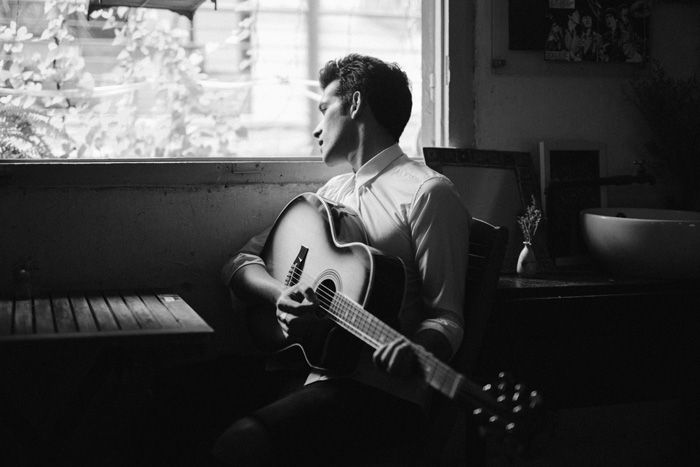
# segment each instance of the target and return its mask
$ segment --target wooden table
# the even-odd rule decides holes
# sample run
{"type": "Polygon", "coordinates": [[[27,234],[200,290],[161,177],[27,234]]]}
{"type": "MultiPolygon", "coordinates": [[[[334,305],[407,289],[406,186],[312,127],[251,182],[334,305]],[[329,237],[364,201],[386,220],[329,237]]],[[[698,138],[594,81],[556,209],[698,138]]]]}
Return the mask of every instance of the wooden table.
{"type": "Polygon", "coordinates": [[[95,293],[56,293],[21,299],[0,299],[0,345],[4,343],[61,340],[120,340],[125,341],[153,336],[175,336],[201,342],[214,332],[181,297],[172,293],[134,292],[99,292],[95,293]]]}
{"type": "MultiPolygon", "coordinates": [[[[148,426],[139,423],[155,404],[156,375],[160,369],[206,358],[213,331],[181,297],[172,293],[138,292],[99,292],[95,293],[50,293],[28,299],[0,299],[0,402],[0,434],[9,438],[0,465],[53,465],[58,458],[67,466],[76,457],[91,464],[133,449],[121,446],[130,438],[124,434],[138,430],[145,439],[148,426]],[[76,438],[85,442],[75,444],[76,438]]],[[[127,465],[125,461],[106,465],[127,465]]]]}

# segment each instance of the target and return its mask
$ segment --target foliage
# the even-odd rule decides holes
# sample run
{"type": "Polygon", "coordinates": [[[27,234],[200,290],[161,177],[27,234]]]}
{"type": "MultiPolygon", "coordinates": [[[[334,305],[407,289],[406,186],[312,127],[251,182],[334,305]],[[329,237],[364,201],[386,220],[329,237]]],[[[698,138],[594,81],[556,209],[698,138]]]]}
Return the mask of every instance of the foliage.
{"type": "Polygon", "coordinates": [[[651,131],[651,140],[646,144],[651,154],[666,163],[671,171],[686,191],[692,191],[700,177],[700,83],[695,75],[685,79],[669,77],[659,62],[655,61],[652,65],[649,75],[630,82],[631,98],[648,124],[651,131]]]}
{"type": "MultiPolygon", "coordinates": [[[[115,67],[101,78],[101,85],[111,85],[119,91],[104,98],[95,85],[95,78],[87,70],[80,48],[75,42],[76,29],[71,23],[83,24],[87,17],[87,0],[44,0],[45,28],[38,37],[14,21],[8,26],[0,26],[0,42],[3,46],[4,57],[0,57],[0,104],[31,110],[24,122],[31,126],[40,122],[44,125],[53,125],[57,134],[70,135],[81,144],[71,144],[70,153],[39,150],[40,144],[26,154],[18,154],[19,147],[1,153],[0,158],[33,157],[176,157],[209,156],[220,151],[230,154],[231,144],[247,135],[240,125],[240,112],[244,104],[232,91],[217,94],[204,92],[201,83],[205,77],[201,71],[202,54],[191,46],[188,30],[179,26],[179,17],[174,14],[139,8],[118,7],[93,12],[90,18],[103,20],[103,30],[114,33],[115,67]],[[27,53],[26,45],[43,44],[47,45],[43,53],[27,53]],[[212,106],[221,104],[227,98],[228,112],[216,111],[212,106]],[[47,120],[37,119],[37,115],[44,115],[47,120]]],[[[5,128],[6,132],[41,135],[49,129],[44,127],[32,130],[23,127],[24,132],[5,128]]],[[[14,118],[4,120],[3,125],[19,121],[14,118]]]]}
{"type": "Polygon", "coordinates": [[[524,243],[532,243],[541,219],[541,210],[537,208],[534,194],[531,198],[531,202],[527,207],[525,213],[521,216],[517,216],[517,221],[523,234],[524,239],[524,243]]]}
{"type": "Polygon", "coordinates": [[[3,105],[0,109],[0,153],[4,158],[33,159],[44,159],[54,157],[66,157],[75,144],[68,134],[52,125],[48,116],[25,108],[8,105],[3,105]],[[57,152],[57,146],[61,151],[57,152]]]}
{"type": "Polygon", "coordinates": [[[35,92],[42,90],[72,90],[90,92],[93,85],[92,76],[84,71],[85,61],[80,55],[79,48],[71,43],[76,39],[70,32],[66,22],[68,15],[86,14],[86,3],[82,0],[46,0],[44,6],[44,14],[48,24],[39,38],[35,38],[24,26],[17,27],[15,20],[8,26],[0,26],[0,39],[4,44],[5,58],[0,61],[0,84],[19,92],[12,93],[0,99],[0,103],[17,105],[26,108],[36,104],[44,108],[71,107],[70,101],[61,93],[47,94],[41,97],[35,92]],[[29,56],[23,53],[26,45],[31,42],[47,42],[46,54],[35,53],[29,56]]]}
{"type": "Polygon", "coordinates": [[[66,21],[69,15],[86,14],[86,2],[82,0],[45,0],[43,11],[47,24],[40,37],[36,37],[24,26],[18,26],[14,20],[7,26],[0,26],[0,36],[5,54],[0,63],[0,87],[9,89],[0,102],[3,106],[0,122],[1,146],[0,158],[42,158],[67,157],[77,151],[75,141],[67,133],[65,116],[60,112],[74,107],[69,97],[89,94],[93,86],[92,76],[84,71],[85,64],[78,47],[71,44],[75,39],[69,30],[66,21]],[[46,53],[25,54],[25,45],[43,41],[47,44],[46,53]]]}

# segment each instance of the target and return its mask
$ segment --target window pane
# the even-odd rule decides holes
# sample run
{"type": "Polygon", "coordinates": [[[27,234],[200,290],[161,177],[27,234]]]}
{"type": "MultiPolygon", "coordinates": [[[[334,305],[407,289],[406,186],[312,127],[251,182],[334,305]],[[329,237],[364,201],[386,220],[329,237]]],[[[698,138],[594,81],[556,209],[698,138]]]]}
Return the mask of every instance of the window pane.
{"type": "Polygon", "coordinates": [[[318,149],[310,133],[317,123],[318,69],[327,61],[355,51],[399,63],[412,81],[414,98],[413,113],[400,144],[414,156],[421,123],[421,0],[256,0],[218,0],[218,9],[210,2],[203,3],[192,21],[167,10],[116,8],[95,11],[87,20],[87,0],[12,0],[0,4],[0,159],[45,158],[273,157],[318,156],[318,149]]]}

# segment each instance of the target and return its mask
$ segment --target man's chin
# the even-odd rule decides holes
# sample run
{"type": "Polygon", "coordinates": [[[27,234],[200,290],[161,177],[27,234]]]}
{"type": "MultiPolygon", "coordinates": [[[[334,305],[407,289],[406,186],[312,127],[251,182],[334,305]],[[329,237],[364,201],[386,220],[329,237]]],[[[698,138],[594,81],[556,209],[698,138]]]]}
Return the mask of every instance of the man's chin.
{"type": "Polygon", "coordinates": [[[345,158],[337,154],[322,152],[322,160],[327,166],[332,167],[339,165],[345,162],[345,158]]]}

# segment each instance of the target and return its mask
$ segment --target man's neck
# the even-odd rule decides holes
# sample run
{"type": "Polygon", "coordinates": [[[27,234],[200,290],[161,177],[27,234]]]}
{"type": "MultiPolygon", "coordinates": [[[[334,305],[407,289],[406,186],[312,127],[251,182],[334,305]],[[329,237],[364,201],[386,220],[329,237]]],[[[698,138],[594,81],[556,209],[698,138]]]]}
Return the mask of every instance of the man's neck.
{"type": "Polygon", "coordinates": [[[393,138],[384,135],[374,138],[361,138],[361,140],[357,151],[350,155],[348,161],[351,165],[354,172],[358,171],[360,167],[376,156],[378,154],[395,143],[393,138]]]}

